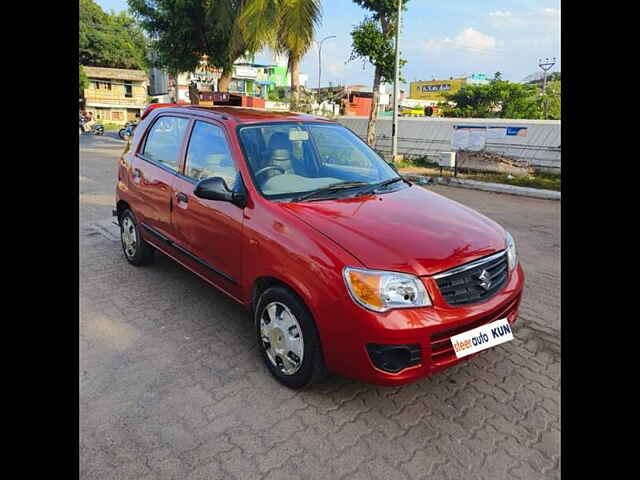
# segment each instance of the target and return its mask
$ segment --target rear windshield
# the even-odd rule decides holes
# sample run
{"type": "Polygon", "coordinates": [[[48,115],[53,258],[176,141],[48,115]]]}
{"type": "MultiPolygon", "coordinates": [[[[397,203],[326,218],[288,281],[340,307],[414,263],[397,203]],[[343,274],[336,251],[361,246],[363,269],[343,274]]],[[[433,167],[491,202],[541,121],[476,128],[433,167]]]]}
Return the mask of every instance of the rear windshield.
{"type": "Polygon", "coordinates": [[[336,124],[284,122],[283,123],[251,125],[239,128],[239,138],[255,183],[260,192],[267,198],[282,198],[294,196],[342,182],[352,181],[372,184],[398,177],[397,173],[366,144],[348,129],[336,124]]]}

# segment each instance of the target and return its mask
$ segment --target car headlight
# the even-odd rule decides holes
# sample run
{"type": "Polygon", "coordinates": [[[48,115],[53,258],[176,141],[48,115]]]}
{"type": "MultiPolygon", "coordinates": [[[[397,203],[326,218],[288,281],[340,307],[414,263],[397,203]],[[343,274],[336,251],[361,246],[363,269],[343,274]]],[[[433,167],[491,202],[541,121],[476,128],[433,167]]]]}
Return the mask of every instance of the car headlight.
{"type": "Polygon", "coordinates": [[[510,233],[506,232],[507,255],[508,259],[509,270],[511,271],[516,267],[518,259],[517,258],[517,254],[515,242],[513,238],[510,233]]]}
{"type": "Polygon", "coordinates": [[[431,306],[431,300],[421,280],[414,275],[392,272],[368,270],[356,268],[344,267],[343,274],[347,288],[355,301],[366,308],[378,312],[383,312],[396,308],[409,308],[431,306]]]}

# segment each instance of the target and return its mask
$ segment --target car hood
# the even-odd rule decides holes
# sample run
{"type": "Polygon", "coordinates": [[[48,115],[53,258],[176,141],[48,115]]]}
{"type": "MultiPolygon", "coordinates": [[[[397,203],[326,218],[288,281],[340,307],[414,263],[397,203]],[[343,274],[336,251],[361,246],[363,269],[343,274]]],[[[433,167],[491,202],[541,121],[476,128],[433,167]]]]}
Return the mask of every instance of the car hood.
{"type": "Polygon", "coordinates": [[[462,264],[491,254],[506,248],[504,229],[500,225],[481,214],[463,205],[420,187],[413,185],[389,193],[348,198],[281,204],[284,208],[341,246],[368,268],[406,272],[421,276],[432,275],[462,264]]]}

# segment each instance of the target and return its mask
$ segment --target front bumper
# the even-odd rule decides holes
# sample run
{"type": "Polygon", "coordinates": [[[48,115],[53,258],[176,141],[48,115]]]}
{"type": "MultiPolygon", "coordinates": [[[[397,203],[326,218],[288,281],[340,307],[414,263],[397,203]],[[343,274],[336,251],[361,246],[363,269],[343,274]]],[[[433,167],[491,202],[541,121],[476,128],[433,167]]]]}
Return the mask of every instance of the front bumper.
{"type": "Polygon", "coordinates": [[[461,307],[451,307],[444,302],[432,278],[422,278],[433,301],[434,306],[416,309],[398,309],[383,313],[372,312],[361,307],[350,299],[329,303],[317,316],[325,360],[328,369],[334,373],[366,382],[383,385],[399,385],[409,383],[454,365],[477,354],[458,359],[455,355],[449,337],[502,318],[507,318],[512,325],[516,320],[523,290],[524,274],[519,264],[510,274],[506,284],[495,296],[485,302],[461,307]],[[366,344],[389,345],[420,345],[420,362],[403,369],[396,373],[390,373],[377,368],[372,361],[366,344]]]}

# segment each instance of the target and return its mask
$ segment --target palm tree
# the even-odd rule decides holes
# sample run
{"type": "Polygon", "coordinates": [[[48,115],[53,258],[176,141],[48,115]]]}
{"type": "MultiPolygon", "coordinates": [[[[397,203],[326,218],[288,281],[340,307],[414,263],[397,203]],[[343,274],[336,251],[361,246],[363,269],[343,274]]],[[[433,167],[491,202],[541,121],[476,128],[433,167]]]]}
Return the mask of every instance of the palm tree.
{"type": "Polygon", "coordinates": [[[298,106],[300,98],[299,85],[299,63],[311,46],[314,38],[315,28],[320,23],[321,13],[319,0],[282,0],[282,8],[277,35],[278,46],[277,50],[288,55],[288,67],[291,74],[291,87],[293,98],[293,110],[298,106]]]}
{"type": "Polygon", "coordinates": [[[224,92],[228,91],[228,87],[233,75],[233,66],[236,60],[248,52],[252,54],[257,52],[261,47],[260,42],[257,42],[258,37],[253,31],[245,29],[240,20],[246,8],[252,4],[253,0],[219,0],[218,2],[214,2],[209,10],[211,14],[216,16],[217,26],[220,32],[222,32],[222,38],[229,38],[228,42],[222,42],[220,46],[220,50],[221,65],[217,65],[223,69],[221,77],[218,82],[218,90],[224,92]]]}
{"type": "Polygon", "coordinates": [[[252,49],[261,46],[269,46],[277,53],[288,54],[288,69],[291,75],[292,109],[295,109],[299,102],[299,64],[302,58],[311,46],[314,38],[315,28],[319,23],[321,18],[320,0],[247,0],[243,13],[240,17],[239,22],[244,33],[244,38],[252,38],[252,49]]]}

